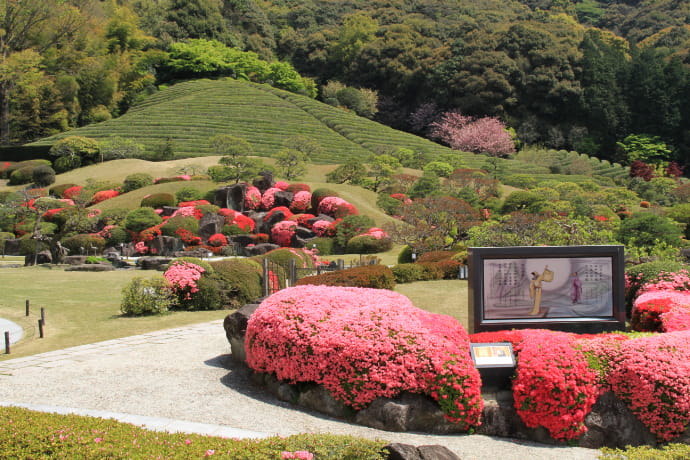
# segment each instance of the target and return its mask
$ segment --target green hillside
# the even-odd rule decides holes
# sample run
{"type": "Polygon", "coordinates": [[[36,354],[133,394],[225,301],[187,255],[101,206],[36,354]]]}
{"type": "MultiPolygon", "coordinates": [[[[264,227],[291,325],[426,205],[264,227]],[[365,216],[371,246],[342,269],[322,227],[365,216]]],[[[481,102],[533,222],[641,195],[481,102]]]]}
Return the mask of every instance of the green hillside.
{"type": "MultiPolygon", "coordinates": [[[[311,160],[317,164],[339,164],[353,157],[365,162],[372,153],[380,153],[382,149],[408,148],[431,156],[451,153],[462,156],[466,168],[481,168],[487,158],[483,155],[456,151],[418,136],[394,129],[310,98],[263,85],[225,78],[217,80],[197,80],[183,82],[163,89],[118,118],[76,129],[37,141],[34,145],[48,145],[65,136],[83,136],[101,140],[114,136],[132,139],[144,146],[146,152],[153,152],[168,138],[172,139],[174,152],[177,158],[199,157],[213,155],[209,140],[216,134],[228,134],[246,139],[259,157],[270,157],[282,149],[286,140],[295,135],[303,135],[314,139],[323,147],[323,151],[311,160]]],[[[537,175],[550,175],[548,168],[539,164],[505,159],[508,172],[537,175]]],[[[591,160],[598,165],[592,173],[597,176],[616,178],[626,176],[625,169],[591,160]]]]}

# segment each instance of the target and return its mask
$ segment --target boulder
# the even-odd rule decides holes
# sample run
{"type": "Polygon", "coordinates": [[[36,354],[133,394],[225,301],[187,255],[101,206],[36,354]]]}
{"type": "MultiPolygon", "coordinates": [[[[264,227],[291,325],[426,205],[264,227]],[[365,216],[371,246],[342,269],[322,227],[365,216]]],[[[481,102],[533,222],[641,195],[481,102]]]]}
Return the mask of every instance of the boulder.
{"type": "Polygon", "coordinates": [[[138,264],[141,269],[148,270],[161,270],[163,267],[168,265],[173,259],[169,257],[142,257],[138,259],[138,264]]]}
{"type": "Polygon", "coordinates": [[[45,250],[35,254],[25,255],[24,265],[27,266],[34,265],[34,261],[36,265],[44,264],[48,264],[52,263],[52,256],[50,250],[45,250]]]}
{"type": "Polygon", "coordinates": [[[306,385],[304,389],[300,391],[297,400],[297,405],[334,417],[344,419],[348,418],[351,414],[353,410],[344,404],[338,401],[332,396],[330,392],[320,385],[313,384],[306,385]]]}
{"type": "Polygon", "coordinates": [[[274,195],[274,207],[278,207],[281,206],[289,208],[293,200],[294,196],[293,192],[281,191],[277,191],[274,195]]]}
{"type": "Polygon", "coordinates": [[[232,357],[239,362],[244,362],[246,358],[244,343],[244,339],[248,320],[260,304],[256,303],[254,304],[246,304],[235,312],[225,317],[223,325],[226,335],[231,347],[232,353],[232,357]]]}
{"type": "Polygon", "coordinates": [[[262,255],[275,249],[281,248],[280,246],[275,244],[269,243],[263,243],[253,246],[245,247],[244,250],[245,254],[249,257],[257,255],[262,255]]]}
{"type": "Polygon", "coordinates": [[[308,220],[307,222],[311,225],[312,225],[316,222],[322,220],[329,222],[333,222],[336,220],[335,219],[327,215],[323,214],[320,214],[315,217],[308,220]]]}
{"type": "Polygon", "coordinates": [[[273,212],[268,218],[269,219],[264,219],[261,225],[260,229],[260,233],[270,234],[271,230],[275,224],[285,220],[286,216],[283,211],[278,210],[273,212]]]}
{"type": "Polygon", "coordinates": [[[206,214],[199,220],[199,228],[198,233],[203,241],[207,241],[209,237],[215,234],[222,232],[223,227],[225,223],[225,217],[220,215],[214,214],[206,214]]]}
{"type": "Polygon", "coordinates": [[[243,183],[235,184],[217,189],[214,194],[213,204],[214,204],[222,208],[228,208],[236,211],[243,212],[245,208],[244,205],[245,196],[246,196],[247,185],[243,183]]]}
{"type": "Polygon", "coordinates": [[[86,262],[86,258],[88,257],[81,255],[75,255],[71,256],[67,256],[66,255],[62,262],[68,265],[78,265],[85,264],[86,262]]]}
{"type": "Polygon", "coordinates": [[[65,268],[65,271],[72,271],[95,272],[99,272],[112,271],[116,269],[112,264],[108,263],[98,263],[95,264],[71,265],[65,268]]]}
{"type": "Polygon", "coordinates": [[[183,250],[183,243],[179,238],[163,235],[159,235],[150,241],[148,245],[152,253],[160,256],[167,257],[173,256],[177,252],[183,250]]]}
{"type": "Polygon", "coordinates": [[[264,171],[259,174],[259,178],[254,179],[253,185],[259,189],[259,191],[263,194],[265,191],[274,186],[275,182],[274,180],[273,173],[269,171],[264,171]]]}
{"type": "Polygon", "coordinates": [[[461,458],[445,446],[435,445],[427,445],[416,447],[412,445],[399,443],[392,443],[384,447],[389,453],[388,460],[460,460],[461,458]]]}
{"type": "Polygon", "coordinates": [[[161,217],[169,217],[173,215],[178,209],[181,209],[179,207],[171,206],[163,206],[161,214],[160,213],[161,217]]]}

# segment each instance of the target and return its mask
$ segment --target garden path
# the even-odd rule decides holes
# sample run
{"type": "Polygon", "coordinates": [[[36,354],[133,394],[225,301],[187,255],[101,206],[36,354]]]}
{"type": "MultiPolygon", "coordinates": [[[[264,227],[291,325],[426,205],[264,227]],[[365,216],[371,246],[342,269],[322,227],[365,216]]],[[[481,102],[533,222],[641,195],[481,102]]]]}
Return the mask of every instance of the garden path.
{"type": "Polygon", "coordinates": [[[0,405],[17,405],[40,411],[71,413],[116,419],[155,430],[206,434],[242,438],[255,438],[273,435],[284,436],[301,433],[335,433],[419,445],[439,444],[447,447],[466,460],[507,460],[532,458],[560,460],[596,460],[599,451],[585,448],[545,445],[519,440],[476,435],[429,435],[417,433],[396,433],[377,430],[347,423],[298,408],[277,400],[251,383],[248,369],[232,360],[221,320],[117,339],[20,358],[0,360],[0,405]]]}

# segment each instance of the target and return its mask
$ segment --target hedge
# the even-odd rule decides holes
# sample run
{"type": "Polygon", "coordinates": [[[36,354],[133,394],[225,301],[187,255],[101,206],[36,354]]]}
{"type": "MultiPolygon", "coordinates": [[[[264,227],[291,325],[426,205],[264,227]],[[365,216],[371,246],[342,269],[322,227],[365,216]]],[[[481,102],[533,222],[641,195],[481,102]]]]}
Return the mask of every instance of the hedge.
{"type": "Polygon", "coordinates": [[[341,286],[364,287],[382,289],[393,289],[395,285],[395,278],[392,271],[389,267],[382,265],[368,265],[354,268],[305,277],[298,280],[297,285],[316,285],[341,286]]]}

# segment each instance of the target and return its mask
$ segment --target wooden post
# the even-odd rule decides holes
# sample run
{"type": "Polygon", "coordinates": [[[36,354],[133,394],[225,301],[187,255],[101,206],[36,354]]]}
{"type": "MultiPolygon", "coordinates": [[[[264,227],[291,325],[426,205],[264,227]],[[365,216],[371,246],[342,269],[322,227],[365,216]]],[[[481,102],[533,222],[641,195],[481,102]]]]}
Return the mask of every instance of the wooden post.
{"type": "Polygon", "coordinates": [[[41,307],[40,312],[41,310],[41,319],[44,325],[45,323],[45,308],[41,307]]]}
{"type": "Polygon", "coordinates": [[[39,319],[38,322],[39,334],[39,338],[44,338],[44,325],[43,320],[39,319]]]}
{"type": "Polygon", "coordinates": [[[25,302],[25,310],[26,316],[29,316],[30,314],[30,302],[28,298],[25,302]]]}
{"type": "Polygon", "coordinates": [[[268,265],[268,259],[264,257],[263,262],[263,295],[264,297],[268,297],[269,293],[269,287],[270,279],[268,265]]]}
{"type": "Polygon", "coordinates": [[[9,331],[5,331],[4,333],[5,341],[5,352],[6,354],[10,354],[10,333],[9,331]]]}

